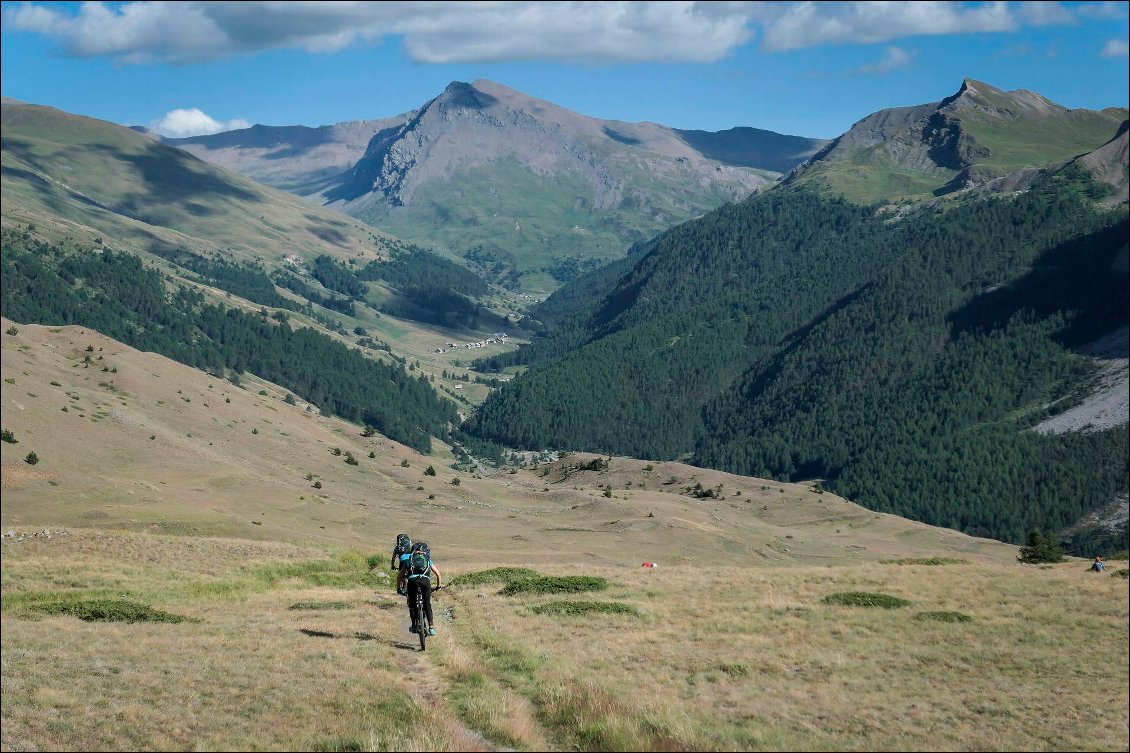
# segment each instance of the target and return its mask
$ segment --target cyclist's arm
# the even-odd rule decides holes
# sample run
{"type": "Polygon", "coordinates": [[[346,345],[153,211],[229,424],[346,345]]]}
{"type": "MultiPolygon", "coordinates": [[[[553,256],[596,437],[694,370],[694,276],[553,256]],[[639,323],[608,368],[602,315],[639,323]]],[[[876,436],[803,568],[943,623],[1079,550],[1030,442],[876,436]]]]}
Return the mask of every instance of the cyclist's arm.
{"type": "Polygon", "coordinates": [[[441,585],[441,574],[439,570],[435,567],[434,562],[431,567],[432,572],[435,574],[436,587],[439,588],[441,585]]]}

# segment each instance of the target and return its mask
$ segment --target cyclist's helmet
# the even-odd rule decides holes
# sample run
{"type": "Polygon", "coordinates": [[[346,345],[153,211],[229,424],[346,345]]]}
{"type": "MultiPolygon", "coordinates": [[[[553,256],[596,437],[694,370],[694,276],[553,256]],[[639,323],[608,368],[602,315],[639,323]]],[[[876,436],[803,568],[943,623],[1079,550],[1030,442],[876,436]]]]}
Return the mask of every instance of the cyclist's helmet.
{"type": "Polygon", "coordinates": [[[418,551],[423,551],[430,559],[430,549],[427,543],[421,541],[417,541],[411,545],[411,551],[415,552],[418,551]]]}
{"type": "Polygon", "coordinates": [[[409,535],[405,533],[399,533],[396,538],[396,545],[399,550],[403,552],[407,552],[411,550],[412,546],[412,541],[409,535]]]}

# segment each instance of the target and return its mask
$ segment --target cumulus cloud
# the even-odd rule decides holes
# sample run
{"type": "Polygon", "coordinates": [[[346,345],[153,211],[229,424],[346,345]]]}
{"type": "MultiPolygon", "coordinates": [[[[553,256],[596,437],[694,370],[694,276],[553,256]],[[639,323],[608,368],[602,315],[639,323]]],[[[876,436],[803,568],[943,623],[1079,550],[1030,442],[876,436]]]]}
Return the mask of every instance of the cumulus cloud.
{"type": "Polygon", "coordinates": [[[1017,14],[1008,3],[995,2],[972,6],[956,2],[923,2],[852,2],[834,3],[800,2],[782,8],[778,14],[765,22],[762,48],[768,51],[785,51],[826,44],[875,43],[908,36],[984,32],[1012,31],[1021,24],[1017,14]]]}
{"type": "Polygon", "coordinates": [[[387,37],[403,38],[404,48],[416,62],[437,63],[542,60],[594,62],[713,62],[750,41],[760,29],[762,50],[776,52],[829,44],[869,44],[917,35],[1013,31],[1023,26],[1074,23],[1078,15],[1104,16],[1121,11],[1117,4],[1087,3],[1074,6],[1056,2],[766,2],[548,2],[529,0],[509,2],[321,2],[168,2],[82,3],[75,12],[67,6],[28,3],[7,8],[4,19],[10,28],[40,33],[57,39],[68,54],[81,57],[106,56],[125,63],[160,62],[184,64],[273,49],[298,48],[326,54],[356,44],[378,44],[387,37]]]}
{"type": "Polygon", "coordinates": [[[241,119],[235,119],[225,123],[216,120],[197,108],[174,109],[151,124],[151,129],[164,136],[172,138],[182,138],[194,136],[215,134],[220,132],[251,127],[251,123],[241,119]]]}
{"type": "Polygon", "coordinates": [[[57,38],[69,54],[82,57],[108,56],[125,63],[153,61],[190,63],[271,49],[297,47],[312,52],[332,52],[357,43],[375,43],[390,35],[403,36],[408,53],[415,61],[431,63],[548,59],[587,61],[663,61],[712,62],[751,39],[750,3],[640,2],[310,2],[130,2],[111,8],[100,2],[83,3],[76,15],[44,5],[25,5],[9,9],[6,20],[13,28],[37,32],[57,38]]]}
{"type": "Polygon", "coordinates": [[[898,69],[907,67],[917,54],[916,50],[908,51],[896,46],[888,46],[885,51],[883,58],[876,63],[862,66],[849,71],[855,74],[885,74],[898,69]]]}
{"type": "Polygon", "coordinates": [[[1112,39],[1107,42],[1100,54],[1103,58],[1126,57],[1130,56],[1130,44],[1125,40],[1112,39]]]}

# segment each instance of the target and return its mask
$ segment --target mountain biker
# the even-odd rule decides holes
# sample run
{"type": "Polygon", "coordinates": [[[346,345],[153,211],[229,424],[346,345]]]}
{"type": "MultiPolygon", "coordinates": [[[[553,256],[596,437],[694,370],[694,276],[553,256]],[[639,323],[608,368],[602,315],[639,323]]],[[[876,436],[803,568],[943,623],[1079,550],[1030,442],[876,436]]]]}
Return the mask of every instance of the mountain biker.
{"type": "Polygon", "coordinates": [[[416,592],[422,593],[424,608],[428,626],[428,635],[434,636],[435,634],[431,596],[432,587],[431,576],[434,572],[436,589],[441,586],[441,574],[432,561],[427,544],[423,542],[415,542],[412,552],[408,555],[407,566],[401,571],[405,573],[407,584],[407,603],[409,610],[411,623],[410,632],[416,632],[415,607],[416,592]]]}
{"type": "Polygon", "coordinates": [[[398,571],[396,586],[398,594],[403,595],[406,593],[405,586],[405,563],[411,552],[413,543],[410,536],[405,533],[398,533],[396,539],[396,543],[392,553],[392,557],[389,568],[398,571]]]}

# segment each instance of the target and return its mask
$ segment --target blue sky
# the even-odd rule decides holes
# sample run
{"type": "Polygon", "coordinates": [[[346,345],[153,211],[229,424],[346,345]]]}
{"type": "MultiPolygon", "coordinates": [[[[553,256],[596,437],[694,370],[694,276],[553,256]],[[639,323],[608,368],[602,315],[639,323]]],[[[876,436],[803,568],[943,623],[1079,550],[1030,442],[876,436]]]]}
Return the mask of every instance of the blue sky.
{"type": "Polygon", "coordinates": [[[1073,109],[1128,105],[1128,4],[1124,2],[706,3],[531,2],[233,3],[4,3],[0,69],[2,95],[122,124],[152,126],[171,136],[256,124],[313,126],[393,115],[418,107],[454,80],[489,79],[593,117],[713,130],[745,125],[805,136],[833,137],[876,109],[935,101],[954,92],[966,76],[1006,89],[1029,88],[1073,109]]]}

